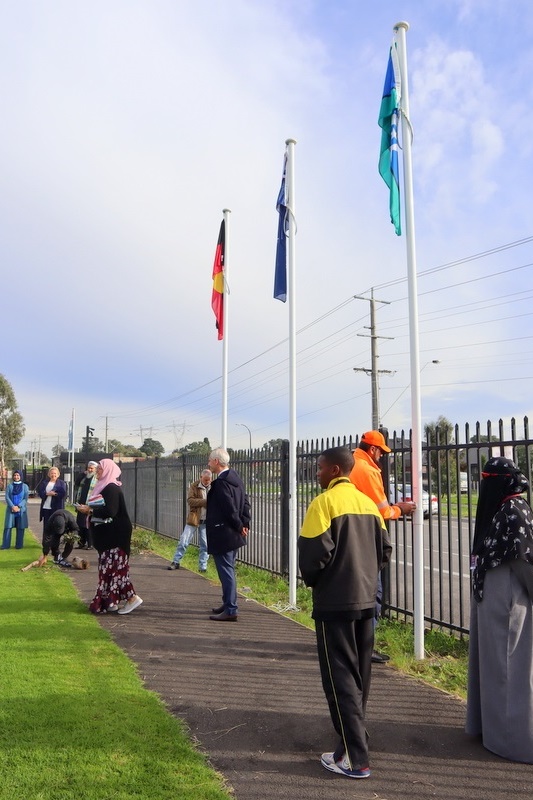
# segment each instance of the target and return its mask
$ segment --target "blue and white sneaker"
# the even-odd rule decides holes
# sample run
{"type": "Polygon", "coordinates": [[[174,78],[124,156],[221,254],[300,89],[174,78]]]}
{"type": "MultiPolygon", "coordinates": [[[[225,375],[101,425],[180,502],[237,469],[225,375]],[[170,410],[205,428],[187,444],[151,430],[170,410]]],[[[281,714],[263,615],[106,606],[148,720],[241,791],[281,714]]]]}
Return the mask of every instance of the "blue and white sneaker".
{"type": "Polygon", "coordinates": [[[335,762],[333,753],[324,753],[321,757],[321,763],[327,770],[350,778],[361,779],[369,778],[371,774],[370,769],[366,767],[354,770],[350,769],[349,764],[345,756],[341,759],[335,762]]]}

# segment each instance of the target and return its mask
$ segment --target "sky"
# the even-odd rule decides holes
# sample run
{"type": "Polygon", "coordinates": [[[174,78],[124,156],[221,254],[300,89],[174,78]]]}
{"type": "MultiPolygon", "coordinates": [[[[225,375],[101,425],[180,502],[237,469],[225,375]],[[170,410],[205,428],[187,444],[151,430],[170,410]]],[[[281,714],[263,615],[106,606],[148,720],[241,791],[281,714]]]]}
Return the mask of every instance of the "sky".
{"type": "Polygon", "coordinates": [[[533,232],[530,177],[533,143],[527,123],[533,103],[533,6],[529,0],[405,0],[232,0],[231,4],[211,0],[0,0],[0,90],[2,95],[0,225],[2,353],[0,371],[12,385],[27,429],[18,451],[65,445],[74,408],[76,448],[89,424],[103,442],[106,437],[139,447],[147,436],[163,443],[166,452],[207,437],[214,447],[221,442],[222,343],[218,341],[211,304],[213,260],[223,208],[231,209],[228,234],[229,333],[228,446],[239,449],[289,435],[288,305],[273,299],[278,194],[286,139],[295,138],[297,433],[299,440],[355,435],[371,428],[371,379],[361,368],[370,368],[369,299],[372,289],[376,302],[380,421],[392,432],[411,428],[410,349],[406,237],[396,237],[388,216],[388,191],[377,170],[380,136],[377,120],[394,24],[405,19],[412,144],[422,422],[433,422],[441,415],[460,425],[531,415],[533,392],[532,338],[533,232]]]}

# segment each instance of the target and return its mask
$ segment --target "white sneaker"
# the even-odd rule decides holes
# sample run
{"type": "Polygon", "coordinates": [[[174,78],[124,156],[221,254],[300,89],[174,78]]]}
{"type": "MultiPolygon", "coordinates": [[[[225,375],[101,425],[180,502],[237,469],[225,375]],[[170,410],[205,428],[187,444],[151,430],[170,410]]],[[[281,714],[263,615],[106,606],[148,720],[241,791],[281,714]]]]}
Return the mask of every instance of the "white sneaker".
{"type": "Polygon", "coordinates": [[[143,602],[142,598],[137,595],[136,594],[132,601],[128,601],[124,607],[118,609],[117,613],[121,615],[127,614],[131,612],[140,606],[143,602]]]}
{"type": "Polygon", "coordinates": [[[371,772],[368,767],[353,770],[351,770],[345,755],[342,759],[335,761],[333,753],[323,753],[321,757],[321,763],[327,770],[350,778],[363,779],[370,777],[371,772]]]}

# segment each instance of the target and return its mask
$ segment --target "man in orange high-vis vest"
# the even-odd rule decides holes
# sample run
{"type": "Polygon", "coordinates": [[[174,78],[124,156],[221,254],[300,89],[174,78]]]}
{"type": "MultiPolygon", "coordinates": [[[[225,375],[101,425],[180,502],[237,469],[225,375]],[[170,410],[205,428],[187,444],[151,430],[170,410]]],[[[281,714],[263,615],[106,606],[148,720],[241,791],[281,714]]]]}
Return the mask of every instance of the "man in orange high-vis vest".
{"type": "MultiPolygon", "coordinates": [[[[382,474],[379,464],[383,453],[387,454],[391,452],[382,433],[376,429],[363,434],[358,447],[353,453],[355,462],[349,480],[362,492],[375,502],[381,515],[384,520],[398,519],[401,515],[410,516],[416,508],[416,504],[411,501],[398,503],[390,505],[384,489],[382,474]]],[[[382,590],[381,579],[379,577],[377,592],[376,619],[380,617],[382,590]]],[[[389,660],[389,656],[374,651],[372,655],[372,663],[384,663],[389,660]]]]}

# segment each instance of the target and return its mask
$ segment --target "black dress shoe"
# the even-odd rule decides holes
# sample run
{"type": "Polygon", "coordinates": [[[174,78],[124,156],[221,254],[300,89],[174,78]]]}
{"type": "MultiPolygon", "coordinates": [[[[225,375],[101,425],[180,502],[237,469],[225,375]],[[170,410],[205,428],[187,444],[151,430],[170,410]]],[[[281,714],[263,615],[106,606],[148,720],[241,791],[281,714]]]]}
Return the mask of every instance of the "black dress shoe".
{"type": "Polygon", "coordinates": [[[220,614],[224,612],[225,610],[225,606],[223,603],[222,605],[216,608],[212,608],[213,615],[214,614],[220,614]]]}
{"type": "Polygon", "coordinates": [[[377,651],[373,651],[371,659],[372,663],[382,664],[387,662],[390,660],[390,656],[380,653],[377,651]]]}
{"type": "Polygon", "coordinates": [[[215,621],[237,621],[238,618],[237,615],[231,615],[224,611],[222,613],[210,615],[209,619],[215,621]]]}

